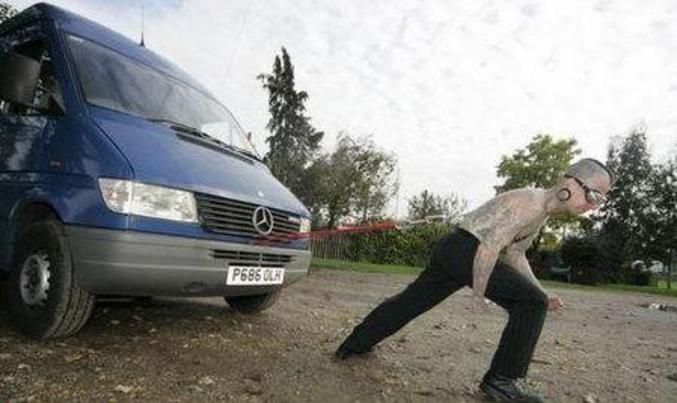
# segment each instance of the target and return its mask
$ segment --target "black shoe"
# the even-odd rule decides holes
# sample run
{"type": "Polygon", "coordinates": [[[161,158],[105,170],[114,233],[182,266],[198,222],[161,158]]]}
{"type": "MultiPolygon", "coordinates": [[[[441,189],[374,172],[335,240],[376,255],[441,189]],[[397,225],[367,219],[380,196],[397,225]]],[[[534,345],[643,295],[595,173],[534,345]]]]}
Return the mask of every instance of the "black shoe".
{"type": "Polygon", "coordinates": [[[353,356],[360,356],[372,351],[372,348],[364,351],[360,351],[354,350],[350,348],[344,343],[335,351],[334,356],[340,360],[344,360],[349,358],[353,356]]]}
{"type": "Polygon", "coordinates": [[[486,375],[479,387],[488,397],[497,402],[526,403],[545,403],[545,400],[533,392],[527,391],[520,381],[498,375],[486,375]]]}

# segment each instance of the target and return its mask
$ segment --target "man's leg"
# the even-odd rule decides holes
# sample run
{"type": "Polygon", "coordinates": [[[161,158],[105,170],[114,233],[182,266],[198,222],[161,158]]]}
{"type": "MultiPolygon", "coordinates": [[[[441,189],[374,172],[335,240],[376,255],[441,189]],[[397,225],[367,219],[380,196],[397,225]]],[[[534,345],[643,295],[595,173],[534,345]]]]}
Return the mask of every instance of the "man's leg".
{"type": "Polygon", "coordinates": [[[488,375],[497,375],[512,379],[523,378],[526,374],[545,320],[548,302],[546,294],[515,270],[505,265],[499,264],[494,270],[487,286],[486,296],[507,310],[509,315],[508,322],[504,330],[497,350],[494,356],[488,375]]]}
{"type": "Polygon", "coordinates": [[[338,349],[336,355],[341,358],[346,358],[352,353],[358,353],[365,352],[382,340],[396,332],[417,316],[432,308],[451,294],[468,283],[471,277],[471,269],[478,242],[472,235],[459,229],[454,229],[438,241],[433,249],[429,263],[419,277],[402,292],[386,300],[371,312],[354,330],[338,349]]]}
{"type": "Polygon", "coordinates": [[[376,308],[356,327],[348,338],[344,342],[338,350],[351,353],[358,353],[365,352],[382,340],[396,332],[416,317],[435,306],[451,294],[463,286],[449,276],[429,267],[421,273],[421,275],[402,292],[386,300],[376,308]]]}

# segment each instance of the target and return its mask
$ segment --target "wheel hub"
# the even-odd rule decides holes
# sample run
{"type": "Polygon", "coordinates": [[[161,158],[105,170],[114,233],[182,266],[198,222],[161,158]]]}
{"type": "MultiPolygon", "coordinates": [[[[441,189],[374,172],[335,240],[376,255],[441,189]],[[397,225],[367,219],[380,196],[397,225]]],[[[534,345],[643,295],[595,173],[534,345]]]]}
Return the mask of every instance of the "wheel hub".
{"type": "Polygon", "coordinates": [[[50,279],[51,275],[49,258],[47,254],[43,252],[38,252],[26,258],[22,267],[20,279],[20,291],[22,299],[28,306],[35,307],[40,307],[44,306],[48,298],[47,292],[50,287],[50,279]]]}

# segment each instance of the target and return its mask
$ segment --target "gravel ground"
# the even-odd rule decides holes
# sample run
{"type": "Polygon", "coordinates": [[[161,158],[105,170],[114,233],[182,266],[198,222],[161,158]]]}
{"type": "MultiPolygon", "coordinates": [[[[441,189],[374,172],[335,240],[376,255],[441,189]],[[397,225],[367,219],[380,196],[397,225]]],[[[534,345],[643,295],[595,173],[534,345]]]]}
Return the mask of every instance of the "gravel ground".
{"type": "MultiPolygon", "coordinates": [[[[337,363],[330,354],[358,321],[381,300],[397,292],[413,279],[409,276],[353,273],[318,269],[308,278],[286,290],[274,308],[254,317],[230,311],[222,299],[155,299],[144,301],[100,301],[90,322],[76,338],[34,343],[22,339],[8,329],[5,309],[0,309],[0,401],[266,401],[366,402],[377,401],[439,401],[470,402],[482,401],[476,385],[487,367],[507,317],[497,306],[482,317],[469,313],[469,290],[461,291],[415,321],[366,356],[337,363]]],[[[654,311],[642,306],[654,302],[675,305],[674,299],[642,294],[558,290],[568,307],[549,316],[530,371],[530,383],[554,402],[677,402],[677,313],[654,311]]]]}

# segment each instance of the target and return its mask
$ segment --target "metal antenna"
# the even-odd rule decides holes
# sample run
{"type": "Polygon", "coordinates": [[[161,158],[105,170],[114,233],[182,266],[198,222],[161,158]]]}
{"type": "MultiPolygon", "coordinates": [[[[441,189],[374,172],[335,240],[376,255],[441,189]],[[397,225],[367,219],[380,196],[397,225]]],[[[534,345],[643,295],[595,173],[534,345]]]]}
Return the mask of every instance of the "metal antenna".
{"type": "Polygon", "coordinates": [[[243,35],[250,13],[251,13],[252,3],[250,2],[245,12],[242,20],[240,26],[238,34],[238,40],[229,61],[228,66],[226,70],[226,76],[229,76],[235,61],[238,56],[239,51],[242,41],[243,35]]]}
{"type": "Polygon", "coordinates": [[[145,20],[144,16],[145,12],[145,5],[143,1],[141,3],[141,9],[142,13],[141,18],[141,36],[140,45],[141,47],[145,47],[144,35],[145,25],[145,20]]]}

